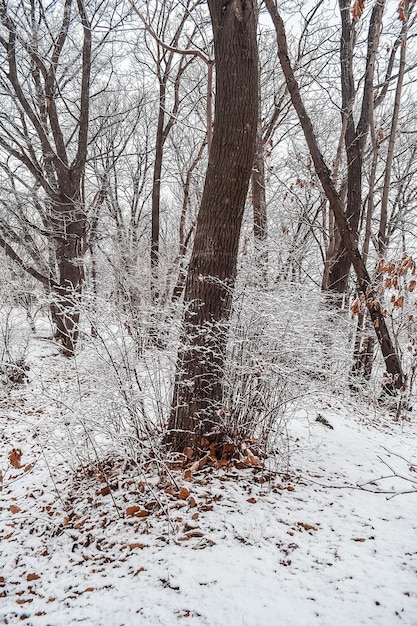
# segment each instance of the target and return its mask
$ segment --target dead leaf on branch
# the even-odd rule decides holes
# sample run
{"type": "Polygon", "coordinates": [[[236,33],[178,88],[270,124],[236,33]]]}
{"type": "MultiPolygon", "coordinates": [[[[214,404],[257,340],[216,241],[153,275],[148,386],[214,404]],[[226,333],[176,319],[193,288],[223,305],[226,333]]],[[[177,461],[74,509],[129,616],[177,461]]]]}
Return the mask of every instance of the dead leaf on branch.
{"type": "Polygon", "coordinates": [[[409,0],[401,0],[399,3],[397,11],[398,12],[398,16],[400,20],[402,23],[406,23],[407,19],[407,9],[409,4],[409,0]]]}
{"type": "Polygon", "coordinates": [[[360,313],[362,306],[362,302],[360,298],[358,296],[353,302],[351,306],[351,310],[354,315],[358,315],[360,313]]]}
{"type": "Polygon", "coordinates": [[[359,20],[362,15],[364,11],[365,5],[365,0],[355,0],[352,6],[351,11],[353,19],[356,23],[359,20]]]}

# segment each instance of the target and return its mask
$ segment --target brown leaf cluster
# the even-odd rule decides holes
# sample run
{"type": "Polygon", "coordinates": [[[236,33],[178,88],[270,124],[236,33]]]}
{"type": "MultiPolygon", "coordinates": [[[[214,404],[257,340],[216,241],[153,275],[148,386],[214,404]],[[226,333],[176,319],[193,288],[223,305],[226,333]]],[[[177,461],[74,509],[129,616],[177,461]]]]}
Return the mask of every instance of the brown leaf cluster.
{"type": "Polygon", "coordinates": [[[400,0],[397,11],[399,19],[402,23],[406,23],[408,18],[408,9],[410,2],[410,0],[400,0]]]}

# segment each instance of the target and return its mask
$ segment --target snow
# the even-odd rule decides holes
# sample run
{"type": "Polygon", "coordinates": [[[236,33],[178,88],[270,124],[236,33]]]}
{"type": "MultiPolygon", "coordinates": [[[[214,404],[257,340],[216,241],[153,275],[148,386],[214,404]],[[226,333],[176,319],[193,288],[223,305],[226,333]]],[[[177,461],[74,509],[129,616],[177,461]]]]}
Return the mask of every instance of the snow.
{"type": "Polygon", "coordinates": [[[150,464],[126,462],[120,452],[109,455],[123,424],[115,421],[111,386],[100,384],[100,367],[94,369],[88,351],[74,364],[59,355],[52,344],[33,339],[28,360],[31,367],[28,383],[8,388],[1,402],[0,467],[2,478],[0,525],[0,623],[63,626],[74,624],[121,626],[172,624],[250,626],[278,625],[287,626],[417,625],[417,422],[412,410],[397,421],[387,408],[320,393],[291,408],[288,418],[289,468],[266,472],[256,468],[215,470],[205,466],[192,475],[183,471],[160,472],[150,464]],[[22,450],[20,461],[11,464],[11,450],[22,450]],[[315,420],[321,415],[328,424],[315,420]]]}

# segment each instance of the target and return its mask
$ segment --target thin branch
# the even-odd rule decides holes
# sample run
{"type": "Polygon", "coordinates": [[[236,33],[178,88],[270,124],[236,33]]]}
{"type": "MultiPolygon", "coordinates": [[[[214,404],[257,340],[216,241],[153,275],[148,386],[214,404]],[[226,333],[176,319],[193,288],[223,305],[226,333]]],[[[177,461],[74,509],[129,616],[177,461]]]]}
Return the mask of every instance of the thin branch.
{"type": "Polygon", "coordinates": [[[7,256],[19,265],[23,270],[49,288],[53,285],[53,281],[49,278],[41,274],[41,273],[31,266],[28,266],[7,242],[0,236],[0,245],[4,250],[7,256]]]}

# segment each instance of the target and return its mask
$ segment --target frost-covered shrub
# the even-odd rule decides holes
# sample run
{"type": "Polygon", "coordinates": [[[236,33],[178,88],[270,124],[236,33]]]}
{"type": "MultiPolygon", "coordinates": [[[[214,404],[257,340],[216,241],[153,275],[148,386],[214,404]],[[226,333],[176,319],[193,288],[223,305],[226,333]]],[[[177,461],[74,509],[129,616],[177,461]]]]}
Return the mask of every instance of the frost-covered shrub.
{"type": "Polygon", "coordinates": [[[224,412],[230,421],[230,427],[244,437],[256,437],[266,450],[274,447],[285,429],[286,411],[288,404],[302,400],[305,395],[324,390],[342,390],[347,387],[349,367],[351,358],[350,337],[350,322],[346,320],[346,316],[338,315],[322,294],[307,291],[304,287],[287,284],[271,292],[247,289],[236,297],[224,380],[224,412]]]}

